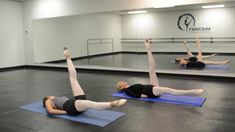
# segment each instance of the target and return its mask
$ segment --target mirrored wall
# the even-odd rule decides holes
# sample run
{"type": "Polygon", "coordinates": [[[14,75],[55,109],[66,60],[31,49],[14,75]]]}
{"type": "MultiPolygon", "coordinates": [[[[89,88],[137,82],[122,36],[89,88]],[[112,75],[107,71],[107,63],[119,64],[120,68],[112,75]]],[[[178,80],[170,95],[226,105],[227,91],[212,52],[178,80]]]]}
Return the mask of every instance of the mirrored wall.
{"type": "Polygon", "coordinates": [[[63,54],[63,47],[67,47],[70,51],[75,65],[79,65],[99,67],[108,67],[117,68],[148,69],[148,65],[146,51],[143,44],[145,38],[152,38],[152,50],[156,62],[157,70],[167,70],[172,71],[189,72],[176,63],[175,62],[175,57],[188,57],[185,47],[183,45],[183,41],[186,41],[191,51],[196,55],[197,53],[197,49],[195,43],[195,36],[199,36],[204,55],[208,55],[216,53],[217,55],[208,60],[225,60],[229,59],[231,63],[221,66],[214,66],[199,72],[214,73],[230,73],[235,71],[232,67],[234,65],[235,34],[234,30],[235,28],[235,16],[233,15],[235,12],[235,8],[224,8],[222,9],[200,10],[180,10],[158,11],[151,10],[143,14],[128,14],[126,11],[99,13],[78,15],[44,19],[38,19],[33,21],[33,27],[34,33],[33,37],[34,53],[34,57],[35,63],[66,65],[63,54]]]}

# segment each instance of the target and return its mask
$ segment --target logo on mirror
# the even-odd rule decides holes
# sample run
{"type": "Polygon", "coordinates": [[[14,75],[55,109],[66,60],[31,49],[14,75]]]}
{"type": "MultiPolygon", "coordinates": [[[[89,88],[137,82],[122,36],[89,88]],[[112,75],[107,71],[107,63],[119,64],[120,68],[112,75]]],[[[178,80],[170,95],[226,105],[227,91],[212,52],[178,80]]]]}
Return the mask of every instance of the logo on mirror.
{"type": "Polygon", "coordinates": [[[180,30],[188,32],[189,28],[190,27],[194,27],[195,25],[195,19],[193,15],[188,13],[186,14],[182,14],[184,15],[179,16],[178,21],[178,27],[180,30]]]}
{"type": "Polygon", "coordinates": [[[188,13],[187,13],[185,14],[184,14],[180,16],[179,16],[177,24],[178,28],[182,31],[189,32],[209,32],[211,29],[211,27],[198,27],[196,26],[196,22],[195,18],[192,14],[188,13]]]}

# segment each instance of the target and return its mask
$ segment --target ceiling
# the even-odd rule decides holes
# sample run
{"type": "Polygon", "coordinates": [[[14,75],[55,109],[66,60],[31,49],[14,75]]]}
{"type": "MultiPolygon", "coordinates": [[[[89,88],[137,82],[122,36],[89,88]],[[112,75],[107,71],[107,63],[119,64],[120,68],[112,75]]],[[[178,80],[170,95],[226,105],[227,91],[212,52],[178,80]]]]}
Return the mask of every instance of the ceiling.
{"type": "MultiPolygon", "coordinates": [[[[147,10],[149,12],[155,12],[170,11],[185,10],[200,9],[201,9],[203,5],[221,4],[224,4],[226,8],[227,7],[235,7],[235,0],[213,0],[216,1],[221,1],[219,2],[206,2],[209,1],[214,1],[212,0],[207,0],[203,1],[203,4],[192,4],[182,5],[178,5],[174,7],[160,8],[147,8],[143,10],[147,10]]],[[[120,14],[127,14],[128,11],[131,11],[129,10],[124,10],[120,11],[115,11],[111,13],[120,14]]],[[[14,0],[17,1],[21,2],[28,1],[30,0],[14,0]]]]}

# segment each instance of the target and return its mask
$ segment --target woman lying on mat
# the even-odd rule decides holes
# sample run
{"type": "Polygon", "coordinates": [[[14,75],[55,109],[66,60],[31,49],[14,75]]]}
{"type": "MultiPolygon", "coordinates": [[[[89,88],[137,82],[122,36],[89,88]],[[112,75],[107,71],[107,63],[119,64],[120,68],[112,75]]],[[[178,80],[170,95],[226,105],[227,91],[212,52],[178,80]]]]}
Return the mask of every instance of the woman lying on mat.
{"type": "MultiPolygon", "coordinates": [[[[198,51],[198,55],[196,57],[194,56],[190,57],[188,60],[183,58],[177,58],[176,62],[177,60],[181,66],[186,66],[186,68],[197,68],[201,69],[205,67],[207,65],[205,64],[217,65],[221,65],[229,63],[229,60],[221,61],[209,61],[203,60],[201,45],[199,40],[197,36],[196,39],[196,43],[198,51]]],[[[189,48],[186,45],[187,49],[189,48]]]]}
{"type": "MultiPolygon", "coordinates": [[[[186,41],[183,42],[185,48],[187,52],[187,56],[189,57],[179,57],[175,58],[175,62],[178,63],[179,63],[180,60],[183,59],[187,61],[190,59],[188,58],[195,57],[198,59],[198,56],[194,56],[190,50],[189,51],[189,47],[186,43],[186,41]]],[[[204,59],[210,58],[216,56],[216,54],[210,54],[212,55],[202,56],[203,60],[204,59]]]]}
{"type": "Polygon", "coordinates": [[[127,82],[123,81],[118,82],[117,85],[117,90],[120,92],[124,92],[128,95],[135,98],[146,97],[152,98],[161,96],[162,95],[168,93],[175,95],[198,95],[202,94],[204,90],[202,89],[181,90],[178,90],[166,87],[160,87],[158,81],[155,71],[155,64],[153,56],[151,51],[150,38],[149,40],[145,40],[145,47],[147,50],[149,66],[149,73],[151,85],[134,84],[134,85],[129,86],[127,82]]]}
{"type": "Polygon", "coordinates": [[[64,55],[65,55],[68,67],[69,75],[70,82],[74,98],[70,99],[64,96],[61,97],[49,96],[43,98],[43,106],[47,109],[48,113],[53,114],[60,114],[77,115],[91,108],[92,109],[101,110],[113,107],[117,107],[122,105],[126,103],[127,100],[125,99],[117,100],[110,102],[96,102],[88,100],[87,100],[84,92],[77,80],[77,77],[75,68],[71,59],[69,51],[68,52],[67,48],[64,48],[64,55]]]}

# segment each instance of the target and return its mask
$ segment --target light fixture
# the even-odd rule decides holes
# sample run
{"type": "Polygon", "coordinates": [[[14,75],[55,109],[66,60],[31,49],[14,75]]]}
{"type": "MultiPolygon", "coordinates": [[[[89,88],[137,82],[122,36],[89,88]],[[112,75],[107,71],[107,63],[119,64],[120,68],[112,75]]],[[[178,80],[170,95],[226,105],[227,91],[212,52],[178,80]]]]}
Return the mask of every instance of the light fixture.
{"type": "Polygon", "coordinates": [[[202,8],[208,9],[209,8],[221,8],[225,6],[223,5],[210,5],[206,6],[202,6],[202,8]]]}
{"type": "Polygon", "coordinates": [[[146,13],[148,12],[144,10],[141,10],[137,11],[131,11],[127,13],[129,14],[135,14],[146,13]]]}

